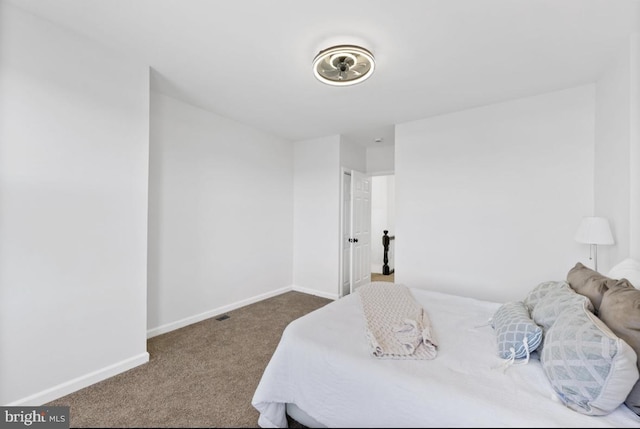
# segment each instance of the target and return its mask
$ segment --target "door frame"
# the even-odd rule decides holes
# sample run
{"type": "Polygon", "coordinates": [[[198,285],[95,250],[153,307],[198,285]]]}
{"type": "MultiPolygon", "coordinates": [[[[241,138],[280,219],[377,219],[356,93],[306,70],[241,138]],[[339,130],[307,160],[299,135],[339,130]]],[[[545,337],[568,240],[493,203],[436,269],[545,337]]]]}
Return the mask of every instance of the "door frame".
{"type": "MultiPolygon", "coordinates": [[[[343,293],[344,275],[344,244],[343,240],[345,232],[345,211],[346,211],[344,199],[345,197],[344,192],[345,188],[345,176],[351,177],[351,170],[341,166],[340,177],[340,194],[339,198],[340,204],[339,213],[340,211],[339,226],[339,273],[338,298],[348,295],[343,293]]],[[[349,282],[349,289],[351,288],[350,281],[349,282]]]]}

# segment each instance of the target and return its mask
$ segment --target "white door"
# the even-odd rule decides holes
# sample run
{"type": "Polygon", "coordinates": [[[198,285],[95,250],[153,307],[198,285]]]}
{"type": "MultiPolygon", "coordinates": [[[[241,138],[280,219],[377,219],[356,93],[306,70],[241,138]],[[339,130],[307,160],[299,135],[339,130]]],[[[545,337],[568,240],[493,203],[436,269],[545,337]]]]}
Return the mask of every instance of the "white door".
{"type": "Polygon", "coordinates": [[[352,171],[351,180],[351,205],[350,214],[351,216],[349,242],[350,246],[350,280],[351,288],[350,292],[354,292],[357,288],[371,281],[371,269],[370,265],[371,247],[371,180],[361,172],[352,171]]]}

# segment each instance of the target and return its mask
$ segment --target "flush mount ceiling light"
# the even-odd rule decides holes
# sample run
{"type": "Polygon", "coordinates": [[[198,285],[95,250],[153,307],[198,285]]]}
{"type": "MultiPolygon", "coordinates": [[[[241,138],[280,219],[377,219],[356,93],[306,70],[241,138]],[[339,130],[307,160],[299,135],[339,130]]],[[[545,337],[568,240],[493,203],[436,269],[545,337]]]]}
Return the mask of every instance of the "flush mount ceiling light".
{"type": "Polygon", "coordinates": [[[313,61],[313,71],[317,79],[326,84],[337,86],[344,86],[351,85],[362,82],[372,75],[375,67],[375,63],[373,55],[367,50],[361,47],[352,45],[339,45],[320,51],[313,61]]]}

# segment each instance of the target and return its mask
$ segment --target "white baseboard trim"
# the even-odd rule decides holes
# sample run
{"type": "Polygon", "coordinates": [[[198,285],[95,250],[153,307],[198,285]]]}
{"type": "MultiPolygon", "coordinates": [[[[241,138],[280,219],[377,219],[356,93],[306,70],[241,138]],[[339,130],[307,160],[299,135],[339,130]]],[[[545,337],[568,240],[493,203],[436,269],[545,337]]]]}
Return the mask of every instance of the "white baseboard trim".
{"type": "Polygon", "coordinates": [[[111,377],[148,362],[149,360],[149,353],[145,352],[140,354],[84,375],[73,379],[11,403],[6,406],[40,406],[81,389],[111,377]]]}
{"type": "Polygon", "coordinates": [[[292,286],[288,286],[272,291],[252,297],[227,305],[220,307],[195,315],[184,318],[180,320],[162,325],[158,327],[147,330],[147,338],[151,338],[201,321],[236,309],[271,297],[279,295],[292,290],[292,286]]]}
{"type": "Polygon", "coordinates": [[[293,285],[292,288],[295,292],[296,291],[317,296],[333,300],[338,300],[339,296],[336,292],[335,294],[319,291],[312,289],[301,287],[302,286],[293,285]]]}

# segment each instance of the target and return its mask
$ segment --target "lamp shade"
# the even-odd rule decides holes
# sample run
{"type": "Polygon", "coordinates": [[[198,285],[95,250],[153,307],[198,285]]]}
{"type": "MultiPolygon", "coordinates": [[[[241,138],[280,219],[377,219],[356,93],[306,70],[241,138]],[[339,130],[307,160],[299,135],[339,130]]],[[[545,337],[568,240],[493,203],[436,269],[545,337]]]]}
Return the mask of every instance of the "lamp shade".
{"type": "Polygon", "coordinates": [[[609,245],[614,244],[614,240],[611,231],[608,220],[606,218],[598,217],[584,217],[581,222],[576,233],[575,240],[580,243],[603,245],[609,245]]]}

